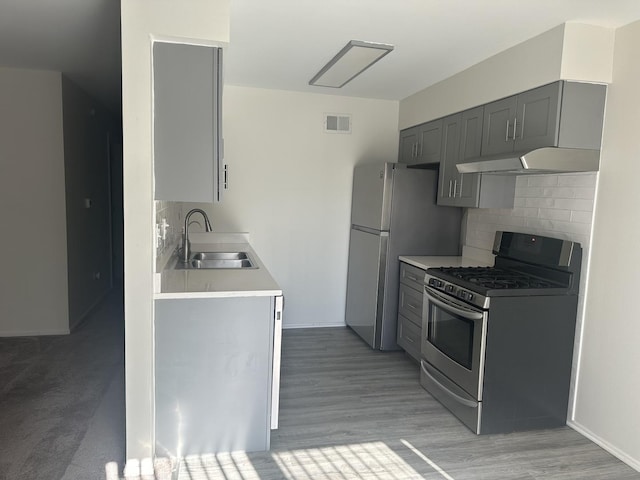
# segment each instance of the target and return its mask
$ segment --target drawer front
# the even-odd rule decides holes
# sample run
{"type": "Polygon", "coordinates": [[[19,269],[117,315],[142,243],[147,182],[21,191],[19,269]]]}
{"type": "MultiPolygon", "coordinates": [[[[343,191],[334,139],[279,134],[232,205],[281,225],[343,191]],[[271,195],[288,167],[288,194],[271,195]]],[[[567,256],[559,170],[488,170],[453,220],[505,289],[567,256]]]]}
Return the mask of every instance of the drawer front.
{"type": "Polygon", "coordinates": [[[425,271],[421,269],[408,264],[401,261],[400,266],[400,282],[411,287],[416,290],[421,292],[423,288],[424,282],[425,271]]]}
{"type": "Polygon", "coordinates": [[[421,328],[422,322],[422,316],[423,298],[422,293],[411,288],[405,285],[401,284],[399,288],[399,314],[404,316],[421,328]]]}
{"type": "Polygon", "coordinates": [[[397,343],[414,359],[419,362],[420,358],[421,327],[416,326],[413,322],[400,315],[398,318],[398,330],[397,343]]]}

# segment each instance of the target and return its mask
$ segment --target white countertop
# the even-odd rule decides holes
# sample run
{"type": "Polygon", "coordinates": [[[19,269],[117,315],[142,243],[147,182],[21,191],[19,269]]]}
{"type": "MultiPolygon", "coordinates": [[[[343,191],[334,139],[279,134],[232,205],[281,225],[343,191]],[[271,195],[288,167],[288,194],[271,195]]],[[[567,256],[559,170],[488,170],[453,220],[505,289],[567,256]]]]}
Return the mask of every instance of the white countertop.
{"type": "Polygon", "coordinates": [[[175,269],[178,258],[173,255],[159,274],[159,281],[154,295],[154,299],[243,297],[250,296],[277,296],[282,295],[282,290],[249,244],[246,236],[233,237],[228,234],[200,234],[191,236],[192,241],[191,251],[224,252],[247,251],[258,268],[236,269],[175,269]]]}
{"type": "Polygon", "coordinates": [[[485,261],[463,256],[400,256],[399,260],[424,270],[433,267],[459,267],[482,266],[491,266],[494,264],[485,261]]]}

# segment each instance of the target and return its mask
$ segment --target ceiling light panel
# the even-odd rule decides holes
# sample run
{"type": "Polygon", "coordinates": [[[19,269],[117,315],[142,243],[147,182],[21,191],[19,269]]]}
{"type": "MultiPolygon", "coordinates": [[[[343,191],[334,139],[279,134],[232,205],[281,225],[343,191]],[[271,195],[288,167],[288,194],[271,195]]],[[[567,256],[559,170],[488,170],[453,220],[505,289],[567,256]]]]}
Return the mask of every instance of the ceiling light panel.
{"type": "Polygon", "coordinates": [[[393,45],[351,40],[348,44],[311,79],[309,85],[337,88],[341,88],[350,81],[394,49],[393,45]]]}

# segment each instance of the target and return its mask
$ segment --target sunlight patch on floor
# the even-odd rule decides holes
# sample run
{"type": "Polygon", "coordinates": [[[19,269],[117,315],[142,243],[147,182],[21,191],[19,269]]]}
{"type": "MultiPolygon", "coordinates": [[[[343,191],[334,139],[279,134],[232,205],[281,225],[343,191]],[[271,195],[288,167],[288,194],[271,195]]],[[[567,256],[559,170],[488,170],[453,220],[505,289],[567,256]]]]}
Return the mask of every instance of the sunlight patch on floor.
{"type": "MultiPolygon", "coordinates": [[[[184,459],[181,465],[179,479],[184,480],[202,480],[206,479],[245,480],[281,479],[296,480],[345,480],[356,479],[379,480],[397,480],[418,479],[425,478],[388,446],[383,442],[371,442],[357,444],[332,446],[284,451],[274,451],[254,454],[242,452],[189,456],[184,459]]],[[[402,444],[433,469],[433,474],[446,480],[455,480],[407,441],[401,440],[402,444]]]]}

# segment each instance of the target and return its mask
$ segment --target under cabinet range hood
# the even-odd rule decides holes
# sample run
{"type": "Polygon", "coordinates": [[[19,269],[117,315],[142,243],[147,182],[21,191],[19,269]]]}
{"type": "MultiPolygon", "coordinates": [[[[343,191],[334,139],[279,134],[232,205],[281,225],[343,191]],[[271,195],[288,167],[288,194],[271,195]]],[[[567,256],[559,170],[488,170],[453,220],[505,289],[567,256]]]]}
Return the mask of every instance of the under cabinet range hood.
{"type": "Polygon", "coordinates": [[[517,175],[526,174],[547,174],[587,172],[598,171],[599,167],[600,149],[586,149],[559,147],[544,147],[527,152],[511,153],[481,157],[476,161],[457,164],[457,168],[460,173],[511,174],[517,175]]]}

